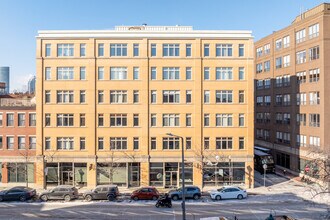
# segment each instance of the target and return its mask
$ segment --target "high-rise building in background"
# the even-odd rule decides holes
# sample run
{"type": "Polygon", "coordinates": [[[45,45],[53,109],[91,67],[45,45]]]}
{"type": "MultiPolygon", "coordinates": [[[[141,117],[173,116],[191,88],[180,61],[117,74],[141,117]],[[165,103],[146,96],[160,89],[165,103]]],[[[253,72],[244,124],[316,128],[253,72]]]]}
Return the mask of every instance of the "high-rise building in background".
{"type": "Polygon", "coordinates": [[[33,94],[35,93],[36,81],[36,76],[32,76],[29,80],[28,83],[27,88],[28,86],[28,92],[29,94],[33,94]]]}
{"type": "Polygon", "coordinates": [[[296,174],[301,172],[318,178],[320,166],[314,165],[310,166],[311,162],[317,158],[327,158],[319,152],[330,152],[330,136],[328,132],[330,128],[330,90],[327,83],[330,81],[330,4],[325,3],[320,5],[297,16],[290,25],[260,40],[255,43],[256,85],[256,93],[255,112],[256,122],[255,126],[256,132],[256,145],[272,149],[276,164],[279,168],[288,170],[296,174]]]}
{"type": "Polygon", "coordinates": [[[7,93],[8,94],[10,90],[10,68],[8,67],[0,67],[0,83],[5,83],[5,93],[7,93]]]}
{"type": "Polygon", "coordinates": [[[91,186],[110,183],[128,187],[144,185],[163,187],[175,187],[181,184],[180,172],[181,148],[185,150],[186,184],[202,186],[214,186],[230,184],[242,184],[253,188],[254,176],[253,153],[254,140],[253,103],[253,74],[254,70],[253,53],[253,38],[250,31],[220,31],[194,30],[189,26],[121,26],[111,30],[83,31],[39,31],[37,38],[37,139],[37,185],[77,184],[91,186]],[[169,132],[178,136],[168,136],[169,132]]]}

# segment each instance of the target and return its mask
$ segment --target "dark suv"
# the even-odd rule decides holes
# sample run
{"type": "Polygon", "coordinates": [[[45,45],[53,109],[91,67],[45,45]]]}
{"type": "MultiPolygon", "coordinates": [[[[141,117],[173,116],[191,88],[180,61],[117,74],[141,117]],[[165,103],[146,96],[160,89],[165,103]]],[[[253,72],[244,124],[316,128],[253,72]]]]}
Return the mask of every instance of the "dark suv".
{"type": "Polygon", "coordinates": [[[2,191],[0,191],[0,202],[6,200],[11,201],[15,200],[16,201],[25,201],[34,198],[36,195],[36,190],[28,187],[20,186],[16,186],[18,187],[9,188],[2,191]]]}
{"type": "Polygon", "coordinates": [[[115,185],[100,185],[102,186],[98,186],[94,189],[93,190],[87,191],[83,194],[83,198],[87,201],[96,200],[104,200],[109,199],[107,200],[112,201],[116,199],[119,194],[119,191],[117,186],[115,185]]]}
{"type": "Polygon", "coordinates": [[[40,195],[40,199],[44,201],[51,200],[64,200],[68,202],[69,201],[73,199],[77,199],[79,197],[78,192],[78,191],[75,187],[71,186],[64,185],[60,185],[53,189],[42,193],[40,195]]]}
{"type": "MultiPolygon", "coordinates": [[[[188,186],[186,187],[185,188],[185,198],[191,198],[195,200],[199,199],[201,196],[201,189],[200,191],[199,187],[193,186],[188,186]]],[[[174,200],[182,199],[182,188],[178,188],[180,189],[172,190],[169,192],[169,196],[174,200]]]]}

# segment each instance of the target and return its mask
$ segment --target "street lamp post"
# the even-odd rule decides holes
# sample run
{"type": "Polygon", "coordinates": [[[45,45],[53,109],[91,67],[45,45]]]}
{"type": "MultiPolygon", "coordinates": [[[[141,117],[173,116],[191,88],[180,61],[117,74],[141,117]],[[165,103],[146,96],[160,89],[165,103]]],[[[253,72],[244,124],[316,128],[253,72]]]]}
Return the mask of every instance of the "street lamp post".
{"type": "Polygon", "coordinates": [[[181,154],[182,160],[181,167],[182,185],[182,219],[185,220],[186,220],[185,202],[185,175],[184,158],[184,141],[183,137],[170,133],[167,133],[168,136],[177,137],[181,139],[181,145],[182,149],[181,154]]]}

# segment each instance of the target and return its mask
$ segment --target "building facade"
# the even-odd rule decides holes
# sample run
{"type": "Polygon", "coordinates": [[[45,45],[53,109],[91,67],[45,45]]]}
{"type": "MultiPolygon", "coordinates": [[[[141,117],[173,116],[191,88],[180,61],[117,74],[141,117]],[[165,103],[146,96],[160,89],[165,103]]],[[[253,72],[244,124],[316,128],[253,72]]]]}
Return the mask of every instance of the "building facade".
{"type": "Polygon", "coordinates": [[[305,167],[315,156],[318,151],[329,152],[330,137],[327,132],[330,127],[330,101],[327,97],[330,93],[327,84],[330,79],[330,55],[330,4],[322,4],[297,16],[291,25],[260,40],[255,43],[256,83],[255,115],[256,121],[255,127],[256,145],[272,149],[276,165],[282,169],[286,169],[296,174],[309,171],[309,167],[305,167]]]}
{"type": "Polygon", "coordinates": [[[31,94],[35,94],[36,80],[36,76],[32,76],[29,80],[27,85],[28,89],[28,93],[31,94]]]}
{"type": "Polygon", "coordinates": [[[254,140],[253,117],[253,74],[254,70],[253,55],[253,38],[250,31],[198,31],[189,26],[118,26],[115,30],[95,31],[39,31],[37,39],[37,171],[45,174],[37,177],[37,184],[47,186],[62,184],[77,184],[90,187],[100,184],[112,183],[126,187],[149,185],[160,187],[170,187],[179,186],[181,182],[180,174],[181,148],[185,149],[185,183],[201,186],[224,185],[234,183],[253,187],[253,148],[254,140]],[[169,137],[168,132],[177,135],[169,137]]]}
{"type": "Polygon", "coordinates": [[[6,88],[5,89],[5,93],[8,94],[9,94],[10,90],[9,84],[10,82],[10,68],[8,67],[0,67],[0,82],[5,83],[6,88]]]}
{"type": "Polygon", "coordinates": [[[18,185],[34,185],[36,178],[35,166],[36,158],[35,159],[36,151],[36,108],[35,103],[31,102],[30,97],[24,98],[15,96],[5,95],[0,97],[0,172],[0,187],[4,187],[18,185]]]}

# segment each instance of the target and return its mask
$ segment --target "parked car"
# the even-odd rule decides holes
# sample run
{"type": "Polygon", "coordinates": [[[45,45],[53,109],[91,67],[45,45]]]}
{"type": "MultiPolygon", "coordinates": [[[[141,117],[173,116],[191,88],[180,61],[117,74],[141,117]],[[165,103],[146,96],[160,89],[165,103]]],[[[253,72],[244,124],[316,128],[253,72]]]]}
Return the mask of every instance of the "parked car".
{"type": "Polygon", "coordinates": [[[139,189],[134,191],[131,195],[131,199],[136,200],[134,201],[141,200],[156,200],[158,199],[160,195],[158,191],[155,187],[143,187],[139,189]]]}
{"type": "Polygon", "coordinates": [[[83,197],[86,201],[97,200],[104,200],[109,199],[107,200],[112,201],[116,199],[119,194],[119,191],[117,186],[115,185],[99,185],[101,186],[97,186],[95,189],[88,191],[84,192],[83,197]]]}
{"type": "Polygon", "coordinates": [[[68,202],[69,201],[73,199],[77,199],[79,197],[77,188],[74,187],[69,185],[60,185],[55,188],[42,193],[39,196],[42,201],[53,200],[64,200],[68,202]]]}
{"type": "MultiPolygon", "coordinates": [[[[189,199],[190,198],[194,199],[195,200],[199,199],[201,196],[201,191],[199,187],[195,186],[189,186],[185,187],[185,198],[189,199]]],[[[179,189],[169,191],[169,195],[172,200],[175,200],[182,199],[182,188],[177,188],[179,189]]]]}
{"type": "Polygon", "coordinates": [[[220,189],[210,191],[210,195],[212,199],[216,200],[227,199],[242,199],[247,197],[247,191],[239,187],[233,186],[225,186],[221,188],[218,188],[220,189]]]}
{"type": "Polygon", "coordinates": [[[14,187],[10,188],[0,191],[0,202],[3,201],[24,201],[29,200],[35,197],[36,195],[36,190],[28,187],[20,186],[16,186],[18,187],[14,187]]]}

